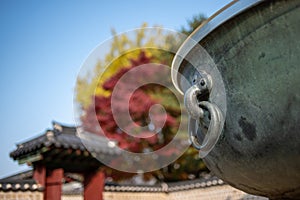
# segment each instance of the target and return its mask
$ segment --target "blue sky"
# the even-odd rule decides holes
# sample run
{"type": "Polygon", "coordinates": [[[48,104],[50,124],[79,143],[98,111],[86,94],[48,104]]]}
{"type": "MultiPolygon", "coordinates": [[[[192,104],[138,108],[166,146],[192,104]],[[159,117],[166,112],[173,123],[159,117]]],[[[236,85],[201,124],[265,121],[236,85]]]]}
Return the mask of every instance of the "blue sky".
{"type": "Polygon", "coordinates": [[[88,55],[98,44],[111,37],[110,30],[114,27],[118,33],[140,27],[142,23],[146,22],[150,25],[160,25],[166,28],[177,30],[195,15],[202,13],[209,16],[231,1],[229,0],[208,1],[204,0],[187,0],[183,1],[169,0],[160,1],[140,0],[123,1],[119,0],[101,1],[94,0],[90,1],[68,0],[63,1],[53,0],[40,1],[36,0],[0,0],[0,89],[1,93],[0,104],[1,139],[0,144],[0,178],[13,173],[27,169],[26,165],[20,166],[9,157],[9,153],[15,148],[15,144],[24,141],[41,133],[46,129],[51,127],[51,121],[53,120],[67,124],[75,124],[73,118],[73,92],[77,75],[83,62],[88,55]]]}

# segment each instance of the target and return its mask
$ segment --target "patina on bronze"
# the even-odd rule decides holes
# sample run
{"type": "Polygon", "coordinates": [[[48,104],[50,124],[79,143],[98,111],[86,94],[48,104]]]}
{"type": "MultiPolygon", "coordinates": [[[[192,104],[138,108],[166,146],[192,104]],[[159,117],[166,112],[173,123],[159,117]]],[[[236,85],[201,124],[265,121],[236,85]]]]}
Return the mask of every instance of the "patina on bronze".
{"type": "Polygon", "coordinates": [[[218,176],[233,186],[251,194],[266,196],[272,199],[300,199],[300,65],[300,0],[275,0],[271,1],[243,0],[235,1],[208,20],[208,22],[196,30],[180,49],[174,59],[172,76],[174,84],[185,96],[185,103],[191,116],[190,135],[195,147],[201,150],[206,143],[210,139],[209,126],[212,126],[212,120],[216,120],[221,129],[218,137],[207,153],[202,156],[208,168],[218,176]],[[194,40],[203,47],[212,59],[204,62],[199,54],[199,49],[188,40],[194,40]],[[203,89],[201,84],[207,84],[206,74],[211,77],[212,88],[203,89]],[[178,73],[183,74],[188,81],[179,79],[178,73]],[[219,71],[210,70],[211,65],[219,71]],[[218,78],[218,71],[222,78],[218,78]],[[211,114],[215,112],[220,114],[211,114]]]}

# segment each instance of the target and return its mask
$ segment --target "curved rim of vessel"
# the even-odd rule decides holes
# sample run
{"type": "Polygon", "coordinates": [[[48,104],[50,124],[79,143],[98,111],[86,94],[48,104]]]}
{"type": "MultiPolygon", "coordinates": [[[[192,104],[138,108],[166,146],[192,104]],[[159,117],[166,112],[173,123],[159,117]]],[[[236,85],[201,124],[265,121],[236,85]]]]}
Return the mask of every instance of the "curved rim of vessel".
{"type": "Polygon", "coordinates": [[[185,57],[201,40],[218,27],[227,21],[233,18],[239,14],[265,1],[263,0],[234,0],[219,10],[214,14],[210,17],[202,24],[189,36],[187,38],[180,47],[177,52],[172,62],[172,66],[171,75],[172,81],[176,89],[182,94],[184,93],[179,85],[178,74],[181,64],[185,57]]]}

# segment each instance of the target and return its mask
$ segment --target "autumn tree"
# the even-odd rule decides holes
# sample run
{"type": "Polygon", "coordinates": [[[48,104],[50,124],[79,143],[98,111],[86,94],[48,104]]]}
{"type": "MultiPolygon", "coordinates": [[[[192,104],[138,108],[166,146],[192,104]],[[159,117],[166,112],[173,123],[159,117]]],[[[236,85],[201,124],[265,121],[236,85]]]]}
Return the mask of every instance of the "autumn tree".
{"type": "MultiPolygon", "coordinates": [[[[121,67],[119,71],[104,82],[102,86],[104,90],[111,94],[107,96],[99,95],[94,95],[94,103],[86,109],[86,113],[82,118],[83,125],[86,130],[100,135],[104,135],[109,138],[118,141],[119,147],[136,153],[142,153],[146,151],[154,151],[163,147],[171,141],[178,130],[178,126],[180,122],[180,113],[179,103],[176,98],[169,89],[157,84],[145,85],[135,90],[130,98],[129,107],[130,116],[134,120],[126,127],[130,127],[131,132],[136,132],[137,136],[142,136],[141,138],[131,136],[119,127],[115,120],[112,110],[117,108],[119,117],[124,118],[121,114],[124,110],[128,109],[123,98],[118,99],[113,109],[112,104],[112,93],[121,77],[132,69],[136,67],[148,64],[146,69],[134,75],[134,84],[141,84],[143,77],[155,76],[158,80],[170,75],[155,67],[151,67],[152,63],[155,58],[146,56],[145,52],[141,51],[137,59],[131,59],[129,66],[121,67]],[[149,113],[150,108],[155,104],[159,104],[163,106],[167,114],[166,119],[162,128],[157,135],[154,130],[162,120],[163,116],[159,113],[155,115],[150,124],[149,113]],[[138,127],[151,125],[153,126],[143,130],[138,127]],[[90,118],[96,116],[96,120],[90,118]],[[100,125],[101,129],[96,128],[100,125]]],[[[166,181],[182,180],[197,177],[200,170],[205,170],[205,166],[197,156],[198,152],[191,148],[174,163],[161,170],[145,174],[145,178],[154,177],[166,181]]],[[[127,81],[122,83],[121,89],[118,94],[121,98],[130,94],[126,89],[131,87],[131,82],[127,81]]],[[[131,175],[116,170],[110,169],[110,176],[117,180],[131,175]]],[[[177,153],[178,149],[173,148],[163,154],[170,154],[177,153]]]]}
{"type": "Polygon", "coordinates": [[[139,28],[132,32],[128,36],[127,34],[117,35],[114,29],[111,31],[113,38],[112,42],[109,47],[109,51],[105,55],[103,60],[99,60],[92,70],[78,77],[75,90],[75,98],[77,103],[84,109],[90,105],[93,95],[107,96],[109,95],[109,91],[103,89],[101,85],[121,68],[130,66],[130,60],[138,58],[142,48],[145,54],[150,57],[154,55],[153,60],[154,62],[158,62],[162,59],[168,62],[164,64],[170,65],[174,54],[160,51],[159,49],[169,50],[175,52],[181,44],[182,39],[177,40],[173,34],[166,35],[160,27],[154,28],[148,31],[146,22],[139,28]],[[132,53],[127,54],[128,50],[132,53]],[[100,75],[102,79],[98,79],[100,75]],[[108,64],[110,68],[107,68],[108,64]]]}
{"type": "MultiPolygon", "coordinates": [[[[132,69],[145,64],[149,64],[149,69],[137,77],[154,76],[158,74],[162,77],[170,76],[170,74],[163,74],[155,68],[151,69],[151,63],[160,63],[170,66],[174,53],[180,44],[173,35],[165,35],[161,41],[157,42],[157,38],[162,38],[159,30],[150,36],[146,34],[145,30],[146,24],[144,24],[141,29],[137,30],[133,39],[125,35],[120,37],[116,36],[111,44],[110,50],[103,60],[98,62],[93,71],[89,74],[78,79],[76,89],[76,99],[83,111],[81,117],[82,125],[87,131],[108,137],[117,141],[120,148],[139,153],[147,151],[154,151],[162,147],[171,141],[178,130],[178,126],[180,113],[179,104],[175,97],[170,90],[159,85],[155,84],[146,85],[137,89],[130,98],[129,107],[129,111],[133,121],[130,125],[133,131],[135,128],[139,134],[145,136],[139,139],[133,137],[129,135],[119,127],[114,118],[111,105],[112,93],[117,83],[122,76],[132,69]],[[154,134],[153,129],[149,124],[149,109],[156,104],[160,104],[166,109],[167,113],[165,124],[159,134],[154,134]],[[149,126],[149,130],[139,131],[137,128],[141,126],[149,126]],[[172,51],[163,51],[160,49],[172,49],[172,51]],[[151,48],[139,48],[142,46],[153,47],[151,48]],[[101,131],[97,128],[100,123],[101,131]],[[101,78],[98,77],[101,73],[101,78]]],[[[190,147],[182,156],[173,163],[162,169],[149,173],[144,174],[145,179],[154,178],[164,181],[173,181],[189,179],[198,177],[200,172],[207,170],[202,160],[198,157],[198,153],[194,148],[190,147]]],[[[125,173],[106,167],[106,173],[116,181],[122,179],[132,177],[133,174],[125,173]]],[[[161,117],[158,113],[155,117],[154,121],[160,122],[161,117]]],[[[120,105],[118,109],[127,109],[122,107],[122,102],[119,102],[115,105],[120,105]]],[[[121,96],[126,96],[126,90],[118,94],[121,96]]],[[[164,152],[172,154],[177,149],[174,149],[169,152],[164,152]]],[[[190,29],[194,25],[190,22],[190,29]]]]}

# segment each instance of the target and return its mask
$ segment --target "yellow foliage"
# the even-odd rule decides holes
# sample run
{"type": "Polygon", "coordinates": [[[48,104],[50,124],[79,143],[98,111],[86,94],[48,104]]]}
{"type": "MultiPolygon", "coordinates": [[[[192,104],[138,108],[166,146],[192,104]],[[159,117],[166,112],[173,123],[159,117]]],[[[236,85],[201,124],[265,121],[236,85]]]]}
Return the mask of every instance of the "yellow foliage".
{"type": "Polygon", "coordinates": [[[133,32],[125,33],[120,35],[116,35],[116,31],[112,29],[113,40],[111,44],[110,50],[103,61],[99,61],[95,67],[93,73],[89,73],[86,77],[78,78],[76,86],[76,99],[79,104],[84,108],[91,104],[92,96],[97,95],[107,96],[111,94],[108,91],[104,90],[102,86],[106,80],[107,80],[122,68],[130,66],[130,60],[137,59],[141,52],[141,51],[145,52],[147,56],[152,57],[160,64],[159,56],[163,49],[170,49],[170,42],[166,41],[171,39],[167,37],[162,33],[162,29],[158,28],[147,31],[147,24],[143,23],[140,29],[137,29],[133,32]]]}

